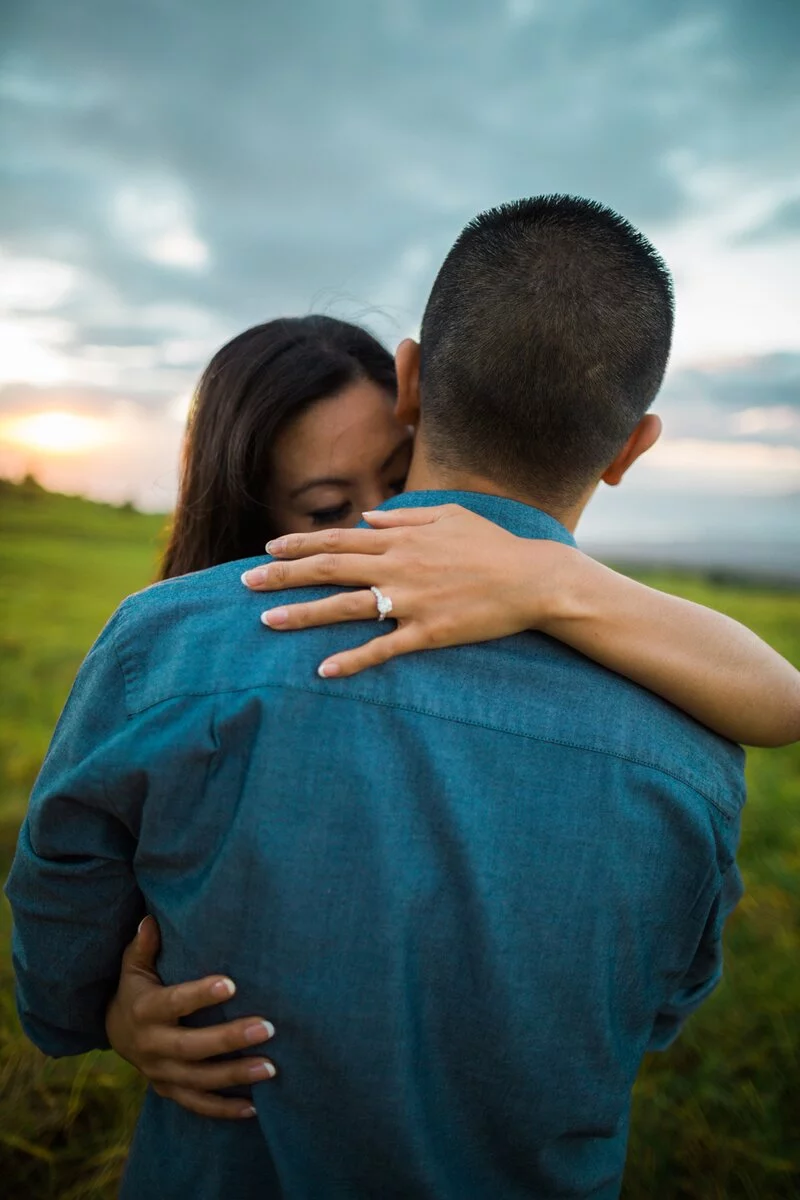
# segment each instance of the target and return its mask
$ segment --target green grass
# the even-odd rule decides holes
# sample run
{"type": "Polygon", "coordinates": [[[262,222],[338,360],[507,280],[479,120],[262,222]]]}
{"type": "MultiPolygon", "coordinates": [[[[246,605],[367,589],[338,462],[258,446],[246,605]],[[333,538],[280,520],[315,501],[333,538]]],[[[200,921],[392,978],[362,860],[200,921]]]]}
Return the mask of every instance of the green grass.
{"type": "MultiPolygon", "coordinates": [[[[800,747],[749,753],[749,796],[740,861],[749,891],[728,929],[726,981],[667,1054],[650,1056],[637,1083],[625,1195],[628,1200],[788,1200],[800,1193],[800,747]]],[[[0,784],[0,872],[7,870],[28,793],[77,667],[103,623],[123,596],[151,580],[164,519],[0,483],[0,784]]],[[[0,1189],[5,1197],[29,1200],[111,1200],[116,1187],[141,1090],[130,1069],[109,1053],[55,1062],[44,1059],[22,1036],[13,1009],[11,971],[7,952],[0,959],[0,1189]]],[[[717,585],[696,577],[649,575],[646,581],[721,609],[752,627],[792,660],[800,664],[800,593],[747,586],[717,585]]],[[[0,945],[8,947],[10,916],[4,899],[0,911],[0,945]]]]}

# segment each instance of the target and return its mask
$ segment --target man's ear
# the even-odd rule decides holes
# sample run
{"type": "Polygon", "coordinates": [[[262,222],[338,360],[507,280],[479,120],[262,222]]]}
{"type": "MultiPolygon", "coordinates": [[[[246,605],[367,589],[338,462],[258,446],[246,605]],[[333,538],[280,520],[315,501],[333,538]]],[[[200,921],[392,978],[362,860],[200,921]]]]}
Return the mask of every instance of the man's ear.
{"type": "Polygon", "coordinates": [[[647,414],[640,421],[619,453],[602,476],[602,481],[611,486],[617,486],[633,463],[653,446],[662,432],[662,421],[656,414],[647,414]]]}
{"type": "Polygon", "coordinates": [[[420,345],[412,339],[406,338],[398,345],[395,358],[397,381],[397,399],[395,409],[395,415],[402,424],[416,428],[420,418],[420,392],[419,381],[420,359],[420,345]]]}

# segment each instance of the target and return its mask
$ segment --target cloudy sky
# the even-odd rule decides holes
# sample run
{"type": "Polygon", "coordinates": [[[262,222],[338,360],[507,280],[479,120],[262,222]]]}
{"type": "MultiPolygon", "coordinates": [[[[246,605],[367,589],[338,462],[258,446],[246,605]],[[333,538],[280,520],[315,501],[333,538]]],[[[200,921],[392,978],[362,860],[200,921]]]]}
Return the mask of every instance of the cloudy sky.
{"type": "Polygon", "coordinates": [[[205,361],[224,340],[248,325],[278,314],[319,310],[363,321],[390,344],[415,331],[435,269],[465,220],[493,203],[532,193],[564,191],[593,196],[619,209],[655,240],[675,271],[678,300],[677,338],[669,379],[659,404],[669,435],[626,488],[603,496],[586,530],[599,539],[750,537],[791,543],[800,507],[800,6],[795,0],[461,0],[228,0],[144,0],[125,6],[90,0],[9,0],[2,8],[0,87],[0,474],[34,469],[50,485],[166,509],[174,496],[176,458],[188,396],[205,361]]]}

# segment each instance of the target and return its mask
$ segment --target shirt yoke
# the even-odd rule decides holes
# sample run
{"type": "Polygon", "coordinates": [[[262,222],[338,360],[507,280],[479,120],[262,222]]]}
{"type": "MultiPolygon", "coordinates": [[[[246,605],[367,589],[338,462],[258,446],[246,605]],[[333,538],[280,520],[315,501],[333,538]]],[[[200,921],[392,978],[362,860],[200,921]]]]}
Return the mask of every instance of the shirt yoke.
{"type": "Polygon", "coordinates": [[[736,817],[744,801],[742,749],[723,739],[654,694],[546,636],[535,633],[405,656],[346,680],[320,680],[315,669],[326,656],[388,632],[376,622],[358,622],[279,634],[262,626],[259,614],[266,608],[329,595],[333,589],[319,588],[253,595],[239,582],[242,570],[264,559],[230,564],[158,584],[128,598],[117,612],[113,640],[123,674],[130,716],[169,700],[263,691],[265,698],[279,689],[307,692],[310,704],[353,703],[398,708],[452,724],[478,727],[630,761],[657,771],[693,789],[729,817],[736,817]]]}

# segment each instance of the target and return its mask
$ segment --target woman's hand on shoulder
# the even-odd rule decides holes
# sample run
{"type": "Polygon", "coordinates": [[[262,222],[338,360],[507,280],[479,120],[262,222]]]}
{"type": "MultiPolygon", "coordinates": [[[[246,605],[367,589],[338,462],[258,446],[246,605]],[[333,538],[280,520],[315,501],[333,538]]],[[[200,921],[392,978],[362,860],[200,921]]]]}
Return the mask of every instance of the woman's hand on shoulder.
{"type": "Polygon", "coordinates": [[[146,917],[124,954],[118,989],[106,1013],[106,1030],[112,1048],[145,1076],[160,1096],[170,1098],[188,1110],[204,1116],[233,1119],[249,1118],[256,1114],[250,1101],[216,1095],[219,1090],[234,1086],[248,1086],[276,1075],[274,1063],[263,1057],[237,1058],[224,1062],[208,1061],[216,1056],[263,1044],[275,1035],[272,1023],[253,1016],[198,1029],[180,1025],[181,1018],[230,999],[236,992],[234,981],[219,975],[167,987],[163,986],[155,968],[160,942],[158,926],[153,917],[146,917]]]}
{"type": "MultiPolygon", "coordinates": [[[[533,541],[517,537],[492,522],[455,504],[429,508],[381,510],[364,515],[371,529],[336,529],[280,537],[267,546],[275,561],[247,572],[241,579],[252,590],[266,592],[298,586],[325,585],[376,588],[392,601],[391,616],[397,627],[352,650],[337,654],[319,666],[323,677],[352,675],[404,653],[499,638],[546,625],[559,594],[559,577],[580,554],[574,548],[551,541],[533,541]]],[[[266,610],[261,620],[272,629],[289,630],[353,620],[369,620],[378,616],[377,599],[371,590],[357,590],[314,601],[266,610]]]]}

